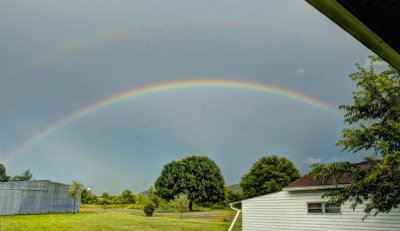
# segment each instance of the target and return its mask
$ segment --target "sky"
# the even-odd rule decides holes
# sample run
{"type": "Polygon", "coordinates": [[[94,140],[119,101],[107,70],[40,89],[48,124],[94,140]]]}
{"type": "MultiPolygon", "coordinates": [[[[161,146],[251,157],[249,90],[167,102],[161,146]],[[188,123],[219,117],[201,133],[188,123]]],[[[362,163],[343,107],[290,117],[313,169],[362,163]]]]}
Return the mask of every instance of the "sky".
{"type": "Polygon", "coordinates": [[[0,162],[4,164],[9,175],[19,174],[30,168],[35,179],[67,183],[78,180],[98,194],[105,192],[117,195],[124,189],[140,192],[152,186],[166,163],[193,155],[205,155],[213,159],[220,168],[227,185],[239,183],[241,178],[260,157],[273,154],[285,157],[293,161],[303,175],[310,170],[310,163],[328,163],[336,161],[360,161],[363,155],[343,152],[335,144],[346,126],[343,122],[344,113],[336,108],[341,104],[350,104],[355,85],[347,76],[355,70],[355,63],[363,64],[372,52],[311,6],[304,1],[257,0],[239,1],[234,0],[206,1],[173,0],[167,1],[142,0],[82,1],[20,0],[22,1],[0,1],[0,162]]]}

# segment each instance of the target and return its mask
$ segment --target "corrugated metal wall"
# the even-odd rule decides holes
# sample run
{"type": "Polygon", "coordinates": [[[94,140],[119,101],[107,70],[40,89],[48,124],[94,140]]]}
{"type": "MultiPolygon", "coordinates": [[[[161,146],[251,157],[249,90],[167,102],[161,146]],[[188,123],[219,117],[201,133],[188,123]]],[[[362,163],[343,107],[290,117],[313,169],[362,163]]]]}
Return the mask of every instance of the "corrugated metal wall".
{"type": "MultiPolygon", "coordinates": [[[[46,180],[44,181],[35,181],[13,182],[4,182],[0,183],[0,215],[25,214],[34,214],[53,213],[74,212],[74,201],[69,197],[68,193],[69,185],[57,183],[46,180]]],[[[77,200],[75,211],[79,213],[80,200],[77,200]]]]}
{"type": "Polygon", "coordinates": [[[380,230],[395,231],[400,231],[400,212],[398,209],[388,214],[379,215],[375,217],[371,216],[364,221],[361,220],[364,215],[363,206],[358,206],[354,212],[349,206],[349,204],[342,205],[340,214],[308,214],[307,209],[307,202],[325,201],[320,199],[323,191],[308,191],[294,192],[282,191],[242,201],[242,222],[244,231],[255,230],[267,230],[308,231],[319,231],[324,230],[337,231],[342,230],[365,231],[376,231],[380,230]]]}

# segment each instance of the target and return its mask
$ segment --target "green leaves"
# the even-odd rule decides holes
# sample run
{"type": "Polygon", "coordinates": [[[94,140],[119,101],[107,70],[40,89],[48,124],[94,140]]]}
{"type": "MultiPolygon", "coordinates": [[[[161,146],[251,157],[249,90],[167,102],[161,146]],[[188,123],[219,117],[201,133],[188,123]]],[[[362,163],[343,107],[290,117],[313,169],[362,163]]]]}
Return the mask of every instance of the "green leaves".
{"type": "Polygon", "coordinates": [[[187,194],[180,193],[180,194],[174,196],[174,198],[171,202],[172,207],[175,209],[175,212],[179,213],[183,212],[187,207],[188,209],[189,204],[189,200],[187,194]]]}
{"type": "Polygon", "coordinates": [[[240,183],[243,190],[243,195],[247,198],[253,197],[281,190],[285,186],[300,177],[299,172],[291,161],[283,157],[273,155],[260,158],[256,163],[254,163],[249,172],[243,176],[240,183]]]}
{"type": "Polygon", "coordinates": [[[317,177],[322,177],[324,184],[329,177],[334,177],[337,185],[337,179],[346,174],[351,176],[353,181],[350,185],[341,190],[335,190],[326,194],[325,197],[329,197],[331,202],[338,203],[351,202],[352,209],[363,202],[365,206],[366,217],[371,214],[386,213],[399,206],[400,202],[400,74],[397,70],[390,66],[378,72],[376,67],[382,68],[383,61],[378,56],[371,56],[369,66],[365,68],[357,63],[357,72],[350,74],[350,78],[356,82],[357,89],[353,94],[354,103],[350,105],[342,105],[338,107],[346,112],[344,121],[353,127],[343,130],[343,138],[336,143],[345,150],[356,152],[361,151],[370,151],[370,157],[364,158],[369,168],[362,168],[349,163],[337,163],[326,165],[316,165],[313,170],[317,177]]]}
{"type": "Polygon", "coordinates": [[[73,181],[69,188],[69,196],[74,199],[75,199],[80,196],[82,192],[85,188],[82,184],[77,181],[73,181]]]}
{"type": "Polygon", "coordinates": [[[214,161],[204,156],[192,156],[178,161],[173,161],[165,166],[155,183],[155,187],[158,195],[164,199],[169,200],[174,199],[174,196],[183,193],[187,195],[190,202],[189,207],[195,202],[202,203],[207,202],[216,203],[224,200],[224,180],[219,168],[214,161]]]}

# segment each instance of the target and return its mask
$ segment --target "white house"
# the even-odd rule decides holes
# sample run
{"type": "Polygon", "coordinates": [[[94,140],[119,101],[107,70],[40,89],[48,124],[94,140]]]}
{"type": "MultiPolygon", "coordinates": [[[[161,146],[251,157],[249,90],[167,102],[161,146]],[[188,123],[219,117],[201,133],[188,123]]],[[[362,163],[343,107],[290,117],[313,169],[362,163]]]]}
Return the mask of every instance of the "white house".
{"type": "MultiPolygon", "coordinates": [[[[245,200],[242,201],[242,223],[244,231],[257,230],[271,230],[304,231],[343,230],[366,231],[375,231],[382,230],[391,231],[400,231],[400,210],[395,210],[387,214],[371,216],[362,222],[362,218],[364,217],[363,206],[357,206],[354,211],[350,208],[350,204],[338,205],[330,205],[326,203],[327,199],[322,199],[321,195],[334,187],[330,184],[323,186],[310,175],[306,175],[292,183],[281,191],[245,200]]],[[[338,187],[342,187],[350,182],[350,177],[341,177],[338,187]]]]}

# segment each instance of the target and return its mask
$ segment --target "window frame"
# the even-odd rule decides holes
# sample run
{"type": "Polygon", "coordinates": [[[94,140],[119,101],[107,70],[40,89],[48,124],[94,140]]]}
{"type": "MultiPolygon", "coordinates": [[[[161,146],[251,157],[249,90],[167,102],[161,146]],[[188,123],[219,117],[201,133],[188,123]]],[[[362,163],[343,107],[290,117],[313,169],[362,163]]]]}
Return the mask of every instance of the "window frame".
{"type": "Polygon", "coordinates": [[[342,214],[341,205],[337,205],[339,212],[335,213],[330,212],[326,212],[326,205],[329,204],[327,201],[309,201],[311,202],[306,202],[306,204],[307,214],[312,215],[340,215],[342,214]],[[321,213],[317,212],[318,213],[309,212],[309,204],[321,204],[321,208],[322,212],[321,213]]]}

